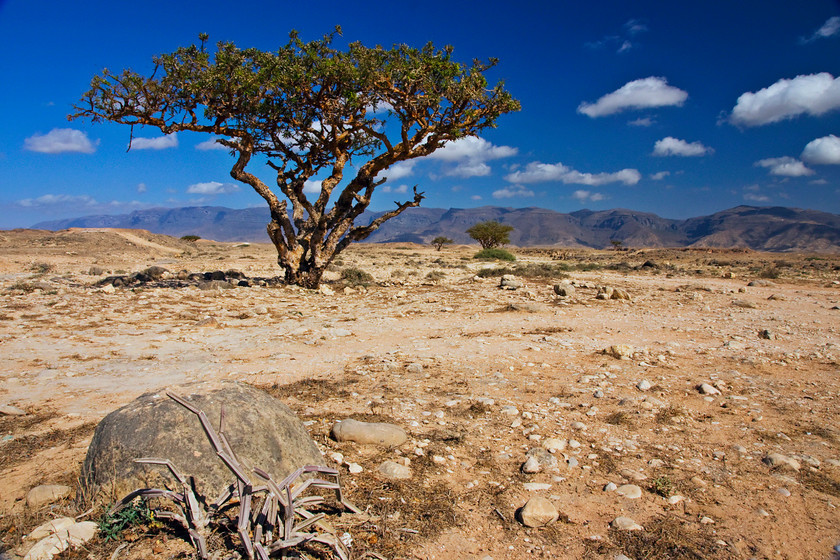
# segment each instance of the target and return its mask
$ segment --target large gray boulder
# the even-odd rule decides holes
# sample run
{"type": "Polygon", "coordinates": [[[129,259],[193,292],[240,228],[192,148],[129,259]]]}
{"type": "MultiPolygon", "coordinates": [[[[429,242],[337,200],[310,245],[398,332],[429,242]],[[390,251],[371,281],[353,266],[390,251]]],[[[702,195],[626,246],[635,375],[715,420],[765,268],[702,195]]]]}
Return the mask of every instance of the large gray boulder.
{"type": "MultiPolygon", "coordinates": [[[[194,476],[198,492],[213,501],[235,478],[218,457],[201,426],[198,416],[171,399],[163,392],[148,393],[106,416],[96,428],[82,470],[81,484],[84,496],[95,497],[101,493],[118,498],[138,488],[170,488],[180,491],[180,486],[165,467],[134,463],[136,458],[157,458],[170,460],[183,476],[194,476]]],[[[255,466],[267,472],[278,482],[302,465],[325,465],[324,459],[299,418],[284,404],[263,391],[241,383],[223,382],[211,385],[200,383],[176,387],[171,390],[194,407],[205,412],[214,429],[218,432],[221,406],[225,408],[225,436],[255,485],[262,482],[251,471],[255,466]]]]}

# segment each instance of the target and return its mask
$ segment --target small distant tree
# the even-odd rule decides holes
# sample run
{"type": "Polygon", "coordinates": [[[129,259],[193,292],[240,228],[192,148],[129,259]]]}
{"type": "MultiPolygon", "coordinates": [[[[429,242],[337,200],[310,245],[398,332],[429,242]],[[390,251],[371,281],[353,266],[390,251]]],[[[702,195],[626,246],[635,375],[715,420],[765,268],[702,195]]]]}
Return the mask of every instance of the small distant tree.
{"type": "Polygon", "coordinates": [[[482,249],[489,249],[510,243],[509,234],[514,229],[513,226],[503,224],[497,221],[486,221],[475,224],[465,231],[468,234],[481,245],[482,249]]]}
{"type": "Polygon", "coordinates": [[[130,70],[114,73],[108,70],[97,76],[69,119],[87,118],[94,122],[109,121],[132,126],[151,126],[166,134],[187,131],[210,134],[235,157],[230,174],[234,179],[252,187],[268,204],[271,217],[267,229],[288,283],[316,289],[328,264],[350,244],[364,239],[386,221],[419,204],[425,196],[415,188],[413,199],[396,203],[396,207],[363,226],[353,223],[369,207],[374,190],[386,181],[388,168],[397,163],[430,155],[445,144],[495,126],[498,117],[521,107],[500,82],[490,88],[484,74],[498,63],[495,59],[464,64],[451,60],[452,47],[439,48],[428,42],[422,49],[403,45],[367,47],[355,41],[342,51],[331,46],[340,28],[334,34],[306,43],[293,31],[287,44],[269,52],[253,48],[241,49],[229,42],[218,42],[215,54],[207,51],[207,34],[199,35],[200,43],[155,57],[153,72],[147,76],[130,70]],[[267,183],[246,168],[253,158],[266,163],[276,174],[275,180],[267,183]],[[308,189],[314,184],[321,185],[315,194],[308,189]]]}
{"type": "Polygon", "coordinates": [[[610,240],[614,250],[619,251],[621,251],[623,246],[623,242],[620,240],[614,240],[610,240]]]}
{"type": "Polygon", "coordinates": [[[440,251],[444,245],[453,244],[454,242],[453,240],[447,237],[443,236],[438,236],[432,240],[432,245],[437,249],[435,250],[440,251]]]}

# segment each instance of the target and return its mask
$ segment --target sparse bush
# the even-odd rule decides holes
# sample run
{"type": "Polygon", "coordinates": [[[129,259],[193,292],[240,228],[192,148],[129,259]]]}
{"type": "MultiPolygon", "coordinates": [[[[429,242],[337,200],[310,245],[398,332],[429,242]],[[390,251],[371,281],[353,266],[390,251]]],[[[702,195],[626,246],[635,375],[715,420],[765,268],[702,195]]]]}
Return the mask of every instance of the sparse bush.
{"type": "Polygon", "coordinates": [[[55,267],[49,263],[37,262],[30,265],[29,270],[37,274],[46,274],[54,271],[55,267]]]}
{"type": "Polygon", "coordinates": [[[650,490],[654,493],[666,498],[670,497],[674,489],[674,485],[667,475],[662,475],[652,480],[650,487],[650,490]]]}
{"type": "Polygon", "coordinates": [[[777,266],[773,266],[764,269],[759,272],[758,277],[765,279],[777,279],[782,275],[780,270],[777,266]]]}
{"type": "Polygon", "coordinates": [[[9,291],[19,291],[25,293],[31,293],[35,291],[36,287],[26,282],[21,281],[17,281],[8,288],[9,291]]]}
{"type": "Polygon", "coordinates": [[[431,271],[426,275],[426,279],[429,280],[434,281],[438,281],[444,278],[445,278],[446,274],[445,272],[437,270],[433,271],[431,271]]]}
{"type": "Polygon", "coordinates": [[[341,274],[341,278],[343,282],[350,286],[362,286],[366,287],[375,281],[372,275],[358,268],[350,267],[342,270],[341,274]]]}
{"type": "Polygon", "coordinates": [[[180,240],[190,242],[194,242],[200,239],[201,239],[201,237],[197,235],[185,235],[180,238],[180,240]]]}
{"type": "Polygon", "coordinates": [[[500,277],[507,274],[516,274],[516,271],[513,269],[508,267],[494,268],[484,268],[477,272],[477,277],[483,278],[500,277]]]}
{"type": "Polygon", "coordinates": [[[492,260],[513,261],[517,260],[513,254],[506,250],[498,248],[488,248],[482,250],[475,254],[473,258],[487,261],[492,260]]]}

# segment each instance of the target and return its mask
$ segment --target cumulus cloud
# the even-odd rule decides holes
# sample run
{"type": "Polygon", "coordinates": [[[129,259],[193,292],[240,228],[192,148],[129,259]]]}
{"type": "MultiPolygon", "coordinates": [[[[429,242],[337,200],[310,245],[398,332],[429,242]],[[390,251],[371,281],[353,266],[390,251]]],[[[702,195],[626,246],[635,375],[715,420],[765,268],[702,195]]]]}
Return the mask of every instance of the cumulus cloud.
{"type": "Polygon", "coordinates": [[[218,143],[217,140],[223,137],[211,136],[211,137],[195,146],[195,149],[203,151],[218,150],[227,150],[228,148],[218,143]]]}
{"type": "Polygon", "coordinates": [[[614,92],[604,95],[594,103],[582,102],[578,108],[578,112],[593,118],[605,116],[633,109],[642,109],[669,106],[681,106],[688,97],[687,92],[667,84],[667,80],[662,77],[650,77],[629,82],[614,92]]]}
{"type": "Polygon", "coordinates": [[[840,137],[831,134],[831,135],[816,139],[808,143],[801,154],[801,158],[806,161],[813,164],[832,165],[840,165],[840,137]]]}
{"type": "Polygon", "coordinates": [[[748,192],[743,194],[743,198],[745,201],[756,202],[760,202],[762,203],[771,201],[768,196],[758,193],[748,192]]]}
{"type": "Polygon", "coordinates": [[[23,199],[18,201],[18,205],[27,208],[38,208],[54,206],[63,206],[67,207],[80,206],[94,206],[98,204],[95,199],[87,195],[46,194],[39,197],[23,199]]]}
{"type": "Polygon", "coordinates": [[[317,180],[309,179],[304,182],[304,186],[303,191],[308,194],[318,194],[321,192],[322,180],[317,180]]]}
{"type": "Polygon", "coordinates": [[[206,182],[193,184],[187,187],[186,192],[190,194],[214,195],[234,193],[240,189],[237,185],[230,183],[222,183],[213,181],[211,182],[206,182]]]}
{"type": "Polygon", "coordinates": [[[581,202],[596,202],[601,201],[606,199],[606,196],[601,193],[588,191],[589,190],[577,190],[572,193],[571,197],[581,202]]]}
{"type": "Polygon", "coordinates": [[[819,39],[829,38],[836,35],[840,35],[840,17],[836,16],[832,16],[824,24],[809,37],[802,39],[803,44],[815,41],[819,39]]]}
{"type": "Polygon", "coordinates": [[[474,201],[478,201],[482,200],[482,196],[478,195],[473,195],[469,198],[474,201]]]}
{"type": "Polygon", "coordinates": [[[138,193],[143,193],[147,192],[147,188],[146,184],[142,182],[137,185],[136,189],[138,193]]]}
{"type": "Polygon", "coordinates": [[[800,161],[792,157],[786,156],[783,157],[763,159],[755,163],[755,166],[762,167],[770,169],[769,173],[772,175],[791,177],[812,176],[815,172],[807,167],[800,161]]]}
{"type": "Polygon", "coordinates": [[[56,128],[45,134],[36,134],[24,140],[24,149],[33,152],[54,154],[63,153],[94,153],[100,141],[92,142],[83,131],[73,129],[61,128],[56,128]]]}
{"type": "Polygon", "coordinates": [[[413,169],[416,164],[416,160],[410,160],[397,163],[386,170],[384,173],[388,180],[394,181],[411,175],[413,174],[413,169]]]}
{"type": "Polygon", "coordinates": [[[492,169],[485,163],[488,161],[510,157],[518,153],[517,148],[506,146],[497,146],[479,137],[468,136],[450,142],[423,159],[444,162],[452,165],[444,171],[445,175],[465,178],[477,176],[488,176],[492,169]]]}
{"type": "Polygon", "coordinates": [[[494,191],[492,194],[493,198],[499,199],[512,198],[527,198],[535,196],[535,194],[532,190],[520,185],[514,185],[494,191]]]}
{"type": "Polygon", "coordinates": [[[662,180],[671,174],[670,173],[669,171],[659,171],[661,172],[654,173],[650,175],[650,178],[657,181],[662,180]]]}
{"type": "Polygon", "coordinates": [[[628,125],[634,126],[647,127],[652,126],[654,123],[653,119],[649,117],[641,117],[631,121],[628,121],[628,125]]]}
{"type": "Polygon", "coordinates": [[[768,87],[755,92],[746,92],[739,97],[729,119],[732,124],[747,126],[759,126],[793,118],[803,114],[814,116],[820,116],[832,110],[840,108],[840,78],[835,79],[831,74],[824,72],[816,74],[798,76],[792,79],[782,79],[768,87]]]}
{"type": "Polygon", "coordinates": [[[653,153],[656,156],[672,156],[695,157],[713,153],[713,149],[704,145],[699,141],[690,143],[686,141],[669,136],[655,142],[653,153]]]}
{"type": "Polygon", "coordinates": [[[171,134],[153,138],[134,138],[131,142],[131,148],[138,150],[150,149],[155,150],[159,150],[177,147],[178,145],[177,135],[175,132],[171,134]]]}
{"type": "Polygon", "coordinates": [[[408,186],[404,184],[394,187],[387,185],[383,186],[381,190],[384,193],[391,193],[404,194],[408,192],[408,186]]]}
{"type": "Polygon", "coordinates": [[[547,164],[539,162],[532,162],[527,165],[524,170],[519,170],[509,174],[505,178],[508,182],[517,183],[560,182],[567,184],[580,184],[592,186],[598,186],[610,183],[618,182],[628,185],[635,185],[641,178],[640,172],[635,169],[625,169],[612,173],[583,173],[568,167],[559,162],[555,164],[547,164]]]}

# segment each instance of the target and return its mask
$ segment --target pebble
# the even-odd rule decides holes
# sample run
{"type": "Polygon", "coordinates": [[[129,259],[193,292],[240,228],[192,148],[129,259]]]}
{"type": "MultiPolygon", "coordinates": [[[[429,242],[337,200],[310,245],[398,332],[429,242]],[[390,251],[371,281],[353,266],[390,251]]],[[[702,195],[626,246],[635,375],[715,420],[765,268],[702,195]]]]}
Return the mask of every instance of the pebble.
{"type": "Polygon", "coordinates": [[[556,521],[559,517],[559,513],[553,503],[547,499],[539,496],[534,496],[528,500],[518,513],[522,524],[528,527],[542,527],[550,524],[556,521]]]}
{"type": "Polygon", "coordinates": [[[567,464],[569,468],[574,468],[578,466],[579,464],[578,460],[574,457],[569,457],[567,460],[567,464]]]}
{"type": "Polygon", "coordinates": [[[571,428],[575,430],[580,431],[586,430],[587,426],[583,423],[578,421],[571,423],[571,428]]]}
{"type": "Polygon", "coordinates": [[[714,524],[715,522],[712,518],[705,516],[704,516],[700,519],[700,523],[703,524],[714,524]]]}
{"type": "Polygon", "coordinates": [[[64,485],[39,485],[29,490],[26,497],[26,503],[29,508],[37,508],[43,505],[55,502],[71,496],[73,492],[71,487],[64,485]]]}
{"type": "Polygon", "coordinates": [[[331,431],[335,440],[340,442],[349,441],[364,444],[372,444],[392,447],[402,445],[407,439],[407,433],[401,428],[393,424],[360,422],[352,419],[345,419],[334,424],[331,431]]]}
{"type": "Polygon", "coordinates": [[[668,498],[667,501],[670,505],[676,505],[684,501],[685,501],[685,497],[684,497],[680,495],[673,495],[668,498]]]}
{"type": "Polygon", "coordinates": [[[568,444],[567,439],[551,438],[547,438],[542,442],[542,447],[552,453],[565,450],[568,444]]]}
{"type": "Polygon", "coordinates": [[[17,407],[10,405],[0,406],[0,416],[21,416],[26,414],[25,411],[17,407]]]}
{"type": "Polygon", "coordinates": [[[762,462],[770,467],[775,469],[799,471],[801,466],[799,462],[785,455],[778,453],[771,453],[762,458],[762,462]]]}
{"type": "Polygon", "coordinates": [[[539,461],[534,457],[528,457],[524,463],[521,468],[522,472],[528,474],[533,474],[541,472],[542,468],[539,461]]]}
{"type": "Polygon", "coordinates": [[[721,394],[719,390],[713,386],[707,383],[701,383],[698,388],[699,392],[704,395],[719,395],[721,394]]]}
{"type": "Polygon", "coordinates": [[[362,473],[364,469],[363,468],[362,466],[356,463],[347,463],[347,465],[348,469],[351,474],[357,474],[362,473]]]}
{"type": "Polygon", "coordinates": [[[791,494],[790,491],[785,488],[777,488],[777,493],[784,497],[790,497],[791,494]]]}
{"type": "Polygon", "coordinates": [[[523,489],[530,491],[545,491],[551,489],[551,484],[549,483],[527,482],[523,484],[523,489]]]}
{"type": "Polygon", "coordinates": [[[391,461],[384,461],[377,470],[386,478],[395,479],[410,479],[412,476],[412,472],[410,468],[404,465],[391,461]]]}
{"type": "Polygon", "coordinates": [[[631,518],[622,516],[618,516],[610,523],[610,527],[617,530],[628,531],[638,531],[643,530],[643,527],[637,523],[631,518]]]}
{"type": "Polygon", "coordinates": [[[610,482],[604,486],[603,490],[607,492],[611,492],[616,491],[617,487],[616,483],[610,482]]]}
{"type": "Polygon", "coordinates": [[[637,383],[636,388],[640,390],[641,391],[645,391],[649,390],[652,386],[652,384],[648,381],[646,380],[642,380],[637,383]]]}
{"type": "Polygon", "coordinates": [[[634,484],[628,484],[620,486],[616,489],[616,493],[628,499],[639,499],[642,495],[642,491],[640,487],[634,484]]]}
{"type": "Polygon", "coordinates": [[[636,481],[642,481],[647,480],[647,476],[637,471],[630,469],[622,469],[620,472],[621,476],[628,479],[636,481]]]}
{"type": "Polygon", "coordinates": [[[507,405],[509,406],[504,406],[500,408],[500,413],[507,415],[513,416],[519,414],[519,410],[514,406],[513,406],[507,405]]]}

